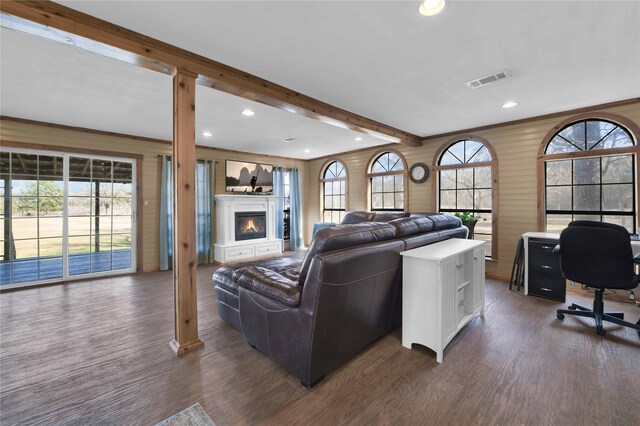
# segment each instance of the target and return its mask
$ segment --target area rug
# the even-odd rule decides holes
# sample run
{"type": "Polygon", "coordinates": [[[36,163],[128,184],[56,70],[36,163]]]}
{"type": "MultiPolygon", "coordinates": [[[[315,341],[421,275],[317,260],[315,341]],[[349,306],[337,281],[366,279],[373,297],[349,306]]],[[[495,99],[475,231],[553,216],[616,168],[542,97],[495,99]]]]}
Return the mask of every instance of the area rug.
{"type": "Polygon", "coordinates": [[[156,424],[155,426],[215,426],[215,425],[198,402],[182,411],[156,424]]]}

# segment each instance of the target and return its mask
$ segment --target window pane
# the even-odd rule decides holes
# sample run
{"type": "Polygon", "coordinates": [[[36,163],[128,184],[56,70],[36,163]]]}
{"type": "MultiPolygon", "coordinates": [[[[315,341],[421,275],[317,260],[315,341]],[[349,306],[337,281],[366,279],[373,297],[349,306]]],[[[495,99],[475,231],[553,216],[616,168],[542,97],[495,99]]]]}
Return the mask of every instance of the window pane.
{"type": "Polygon", "coordinates": [[[558,187],[548,187],[546,195],[546,210],[571,210],[571,186],[560,186],[558,187]]]}
{"type": "Polygon", "coordinates": [[[617,128],[598,145],[594,149],[606,149],[628,147],[633,146],[633,142],[629,134],[621,128],[617,128]]]}
{"type": "MultiPolygon", "coordinates": [[[[91,234],[110,234],[112,231],[112,220],[117,224],[126,223],[130,224],[131,221],[129,217],[124,217],[114,216],[113,218],[109,216],[104,217],[98,216],[92,216],[91,219],[91,234]]],[[[85,219],[84,217],[80,219],[85,219]]]]}
{"type": "Polygon", "coordinates": [[[21,239],[38,238],[38,219],[35,217],[32,218],[28,217],[23,218],[14,218],[12,222],[12,234],[14,239],[21,239]]]}
{"type": "Polygon", "coordinates": [[[604,157],[602,159],[602,183],[633,183],[633,166],[632,164],[633,156],[629,155],[624,156],[604,157]]]}
{"type": "Polygon", "coordinates": [[[338,195],[334,195],[333,198],[333,207],[336,208],[340,208],[340,196],[338,195]]]}
{"type": "Polygon", "coordinates": [[[114,182],[113,185],[113,196],[116,197],[132,197],[133,193],[132,184],[130,183],[122,183],[114,182]]]}
{"type": "Polygon", "coordinates": [[[557,136],[555,136],[547,146],[545,152],[547,154],[567,153],[574,152],[578,152],[581,150],[575,146],[571,144],[567,141],[557,136]]]}
{"type": "Polygon", "coordinates": [[[333,185],[332,186],[331,182],[325,182],[324,185],[324,194],[327,195],[332,195],[333,185]]]}
{"type": "Polygon", "coordinates": [[[404,209],[404,195],[401,191],[400,193],[395,193],[395,209],[402,210],[404,209]]]}
{"type": "Polygon", "coordinates": [[[463,169],[457,169],[457,189],[467,189],[473,188],[473,168],[467,168],[463,169]]]}
{"type": "Polygon", "coordinates": [[[35,178],[37,175],[38,160],[37,155],[30,154],[12,153],[11,156],[11,172],[14,179],[22,179],[20,180],[35,178]]]}
{"type": "Polygon", "coordinates": [[[346,207],[346,196],[344,195],[342,195],[339,197],[340,201],[340,206],[338,206],[342,209],[345,209],[346,207]]]}
{"type": "Polygon", "coordinates": [[[587,149],[592,149],[597,143],[596,149],[602,148],[598,142],[614,129],[616,125],[612,123],[604,121],[592,120],[586,121],[587,149]]]}
{"type": "Polygon", "coordinates": [[[547,232],[558,233],[565,229],[572,220],[572,215],[551,214],[547,214],[547,222],[546,226],[547,232]]]}
{"type": "Polygon", "coordinates": [[[79,217],[69,217],[68,219],[69,235],[73,236],[82,235],[89,235],[91,232],[91,218],[88,216],[83,216],[79,217]]]}
{"type": "Polygon", "coordinates": [[[33,197],[37,196],[38,188],[37,178],[35,177],[32,179],[25,179],[27,178],[19,179],[13,179],[11,182],[12,185],[11,190],[11,194],[15,196],[26,196],[33,197]]]}
{"type": "Polygon", "coordinates": [[[441,190],[440,193],[440,209],[456,209],[456,190],[441,190]]]}
{"type": "Polygon", "coordinates": [[[617,224],[622,226],[626,228],[629,233],[633,233],[634,225],[633,220],[633,216],[629,216],[609,215],[610,216],[605,215],[602,220],[604,222],[617,224]]]}
{"type": "Polygon", "coordinates": [[[63,211],[64,201],[63,197],[41,197],[38,199],[39,203],[39,217],[52,216],[63,216],[63,211]]]}
{"type": "Polygon", "coordinates": [[[329,211],[324,211],[323,216],[323,222],[332,222],[331,217],[331,212],[329,211]]]}
{"type": "Polygon", "coordinates": [[[329,209],[333,208],[333,196],[327,195],[325,195],[324,200],[324,207],[325,209],[329,209]]]}
{"type": "Polygon", "coordinates": [[[442,157],[439,164],[442,165],[447,165],[462,164],[460,160],[454,156],[448,151],[446,151],[442,156],[442,157]]]}
{"type": "Polygon", "coordinates": [[[117,162],[117,161],[113,163],[113,180],[132,182],[132,163],[124,162],[117,162]]]}
{"type": "Polygon", "coordinates": [[[88,180],[69,180],[68,186],[69,196],[91,196],[94,192],[93,188],[93,184],[88,180]]]}
{"type": "Polygon", "coordinates": [[[631,212],[633,209],[633,184],[613,184],[609,185],[603,186],[603,211],[626,211],[631,212]]]}
{"type": "Polygon", "coordinates": [[[6,152],[0,152],[0,175],[3,176],[8,176],[10,173],[10,153],[6,152]]]}
{"type": "Polygon", "coordinates": [[[440,189],[455,189],[456,183],[456,170],[443,170],[439,172],[440,174],[440,189]]]}
{"type": "Polygon", "coordinates": [[[491,209],[492,205],[492,191],[489,189],[481,189],[474,191],[475,197],[475,209],[491,209]]]}
{"type": "Polygon", "coordinates": [[[393,192],[395,187],[394,183],[395,181],[394,176],[392,175],[388,175],[383,177],[383,192],[393,192]]]}
{"type": "Polygon", "coordinates": [[[76,236],[68,238],[68,245],[69,243],[68,250],[69,254],[84,253],[89,253],[91,246],[91,239],[89,235],[84,236],[76,236]]]}
{"type": "Polygon", "coordinates": [[[333,192],[334,195],[339,194],[340,194],[340,182],[336,181],[334,182],[332,182],[333,192]]]}
{"type": "MultiPolygon", "coordinates": [[[[113,193],[112,188],[112,184],[110,181],[104,182],[106,181],[96,181],[95,184],[99,193],[100,197],[111,197],[113,193]]],[[[92,194],[93,197],[96,194],[92,194]]]]}
{"type": "MultiPolygon", "coordinates": [[[[15,259],[21,259],[38,258],[38,239],[30,239],[28,240],[14,240],[15,250],[15,259]]],[[[28,280],[30,281],[34,279],[28,280]]]]}
{"type": "Polygon", "coordinates": [[[465,154],[464,147],[464,142],[466,141],[459,141],[448,148],[447,152],[453,155],[456,161],[451,164],[459,163],[457,164],[464,163],[465,159],[464,154],[465,154]]]}
{"type": "Polygon", "coordinates": [[[70,216],[91,215],[93,208],[93,199],[88,197],[69,197],[68,200],[69,205],[68,210],[70,216]]]}
{"type": "Polygon", "coordinates": [[[393,153],[389,153],[389,161],[390,167],[389,171],[397,171],[405,169],[404,164],[399,156],[393,153]]]}
{"type": "Polygon", "coordinates": [[[574,184],[592,184],[600,182],[600,158],[588,158],[586,159],[580,159],[574,160],[574,184]]]}
{"type": "Polygon", "coordinates": [[[488,149],[484,146],[471,158],[471,159],[466,161],[471,163],[478,162],[487,162],[492,160],[491,155],[488,149]]]}
{"type": "Polygon", "coordinates": [[[573,210],[592,210],[596,211],[600,210],[600,185],[589,185],[587,186],[574,186],[573,210]]]}
{"type": "Polygon", "coordinates": [[[132,198],[114,198],[110,201],[112,202],[112,207],[111,205],[112,213],[110,214],[117,215],[132,215],[132,198]]]}
{"type": "Polygon", "coordinates": [[[566,128],[559,133],[563,138],[580,148],[580,150],[585,150],[585,126],[584,122],[580,122],[566,128]]]}
{"type": "Polygon", "coordinates": [[[39,279],[41,280],[57,278],[62,278],[62,267],[63,261],[62,257],[47,257],[39,259],[39,279]]]}
{"type": "Polygon", "coordinates": [[[597,221],[601,221],[601,216],[596,214],[592,215],[574,215],[573,221],[574,220],[597,221]]]}
{"type": "Polygon", "coordinates": [[[71,179],[76,178],[81,178],[85,180],[89,180],[91,176],[91,160],[82,158],[71,157],[69,160],[69,165],[70,169],[69,171],[69,175],[71,179]]]}
{"type": "Polygon", "coordinates": [[[561,161],[554,161],[546,162],[546,173],[547,185],[570,185],[572,182],[572,160],[565,160],[561,161]]]}
{"type": "Polygon", "coordinates": [[[471,161],[477,161],[475,157],[480,153],[478,151],[482,149],[485,146],[479,142],[471,140],[467,140],[464,144],[465,151],[464,156],[464,163],[471,161]]]}
{"type": "Polygon", "coordinates": [[[131,234],[131,216],[113,216],[113,233],[126,233],[131,234]]]}
{"type": "Polygon", "coordinates": [[[54,217],[50,218],[39,218],[39,230],[40,238],[55,237],[62,237],[63,233],[63,217],[54,217]]]}
{"type": "Polygon", "coordinates": [[[485,167],[478,167],[474,168],[475,178],[475,188],[485,188],[490,189],[492,185],[491,178],[491,166],[485,167]]]}
{"type": "Polygon", "coordinates": [[[473,210],[473,190],[458,190],[457,193],[457,209],[462,210],[460,209],[467,210],[473,210]]]}
{"type": "Polygon", "coordinates": [[[57,177],[62,178],[63,174],[63,158],[61,157],[48,156],[44,155],[39,155],[39,176],[57,177]]]}
{"type": "Polygon", "coordinates": [[[373,177],[372,180],[372,192],[382,192],[382,187],[383,177],[379,176],[377,177],[373,177]]]}
{"type": "Polygon", "coordinates": [[[384,193],[383,196],[383,208],[388,209],[394,209],[394,194],[392,193],[384,193]]]}
{"type": "Polygon", "coordinates": [[[94,181],[101,180],[111,181],[112,178],[111,161],[105,160],[95,160],[95,158],[92,162],[92,177],[94,181]]]}
{"type": "Polygon", "coordinates": [[[373,194],[372,197],[372,209],[381,209],[383,208],[382,199],[382,194],[378,193],[379,194],[373,194]]]}
{"type": "Polygon", "coordinates": [[[395,175],[395,190],[398,191],[402,191],[403,189],[402,190],[404,183],[404,175],[395,175]]]}
{"type": "Polygon", "coordinates": [[[12,213],[14,217],[20,217],[37,216],[37,197],[12,197],[12,213]]]}
{"type": "Polygon", "coordinates": [[[44,238],[39,241],[39,257],[58,257],[62,256],[63,238],[44,238]]]}

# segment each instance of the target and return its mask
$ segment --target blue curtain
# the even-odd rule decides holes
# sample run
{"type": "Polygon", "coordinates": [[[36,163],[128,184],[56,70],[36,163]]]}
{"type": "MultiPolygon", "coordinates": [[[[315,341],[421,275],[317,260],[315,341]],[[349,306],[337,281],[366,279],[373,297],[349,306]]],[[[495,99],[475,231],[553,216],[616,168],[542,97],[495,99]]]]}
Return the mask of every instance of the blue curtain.
{"type": "Polygon", "coordinates": [[[302,217],[301,194],[299,170],[294,168],[290,170],[289,174],[290,184],[290,198],[291,202],[290,209],[290,250],[297,250],[303,246],[302,231],[302,217]]]}
{"type": "MultiPolygon", "coordinates": [[[[196,254],[197,264],[210,263],[213,255],[211,234],[213,213],[212,208],[214,167],[211,161],[197,160],[195,174],[196,183],[195,187],[196,195],[196,254]]],[[[172,268],[172,238],[173,234],[172,225],[173,204],[172,195],[173,190],[172,183],[172,169],[170,156],[163,156],[161,171],[161,192],[159,229],[160,239],[160,270],[167,270],[172,268]]]]}
{"type": "Polygon", "coordinates": [[[159,230],[159,258],[160,270],[169,270],[172,266],[172,236],[173,232],[172,227],[172,214],[173,210],[172,191],[172,169],[170,156],[161,156],[161,192],[160,207],[159,230]]]}
{"type": "Polygon", "coordinates": [[[283,226],[284,224],[284,172],[283,168],[279,167],[273,167],[273,195],[278,197],[276,204],[276,212],[275,217],[276,227],[275,231],[276,238],[282,239],[284,234],[283,226]]]}

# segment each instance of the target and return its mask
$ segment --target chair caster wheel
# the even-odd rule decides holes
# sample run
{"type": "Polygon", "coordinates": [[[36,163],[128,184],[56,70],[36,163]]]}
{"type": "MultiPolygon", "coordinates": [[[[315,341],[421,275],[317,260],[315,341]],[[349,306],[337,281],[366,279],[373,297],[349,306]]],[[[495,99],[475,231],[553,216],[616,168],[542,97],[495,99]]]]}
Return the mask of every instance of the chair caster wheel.
{"type": "Polygon", "coordinates": [[[597,329],[597,334],[601,336],[604,336],[605,332],[605,331],[602,326],[598,326],[597,329]]]}
{"type": "Polygon", "coordinates": [[[561,313],[557,313],[557,317],[559,320],[563,320],[565,316],[563,316],[565,315],[561,313]]]}
{"type": "Polygon", "coordinates": [[[569,306],[568,309],[571,310],[575,310],[577,309],[573,304],[569,306]]]}

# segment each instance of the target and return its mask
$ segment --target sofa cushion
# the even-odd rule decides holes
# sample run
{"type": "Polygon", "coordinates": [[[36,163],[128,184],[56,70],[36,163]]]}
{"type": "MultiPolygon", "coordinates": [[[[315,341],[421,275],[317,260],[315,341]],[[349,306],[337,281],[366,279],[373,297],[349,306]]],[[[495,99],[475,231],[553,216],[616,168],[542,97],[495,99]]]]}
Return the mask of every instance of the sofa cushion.
{"type": "Polygon", "coordinates": [[[417,217],[408,217],[391,220],[392,221],[387,222],[396,228],[396,238],[402,238],[408,236],[432,231],[434,227],[433,221],[426,217],[417,217]]]}
{"type": "Polygon", "coordinates": [[[439,213],[415,213],[410,216],[415,217],[426,217],[432,221],[434,225],[433,230],[438,231],[438,230],[454,228],[462,226],[461,220],[455,216],[449,214],[439,213]]]}
{"type": "Polygon", "coordinates": [[[369,222],[373,221],[375,213],[366,211],[351,211],[346,213],[341,222],[341,225],[358,223],[369,222]]]}
{"type": "Polygon", "coordinates": [[[396,228],[386,223],[368,222],[363,223],[350,224],[321,229],[315,236],[309,247],[306,255],[302,263],[298,280],[299,284],[303,285],[311,262],[316,254],[326,252],[372,243],[394,239],[396,235],[396,228]]]}
{"type": "Polygon", "coordinates": [[[399,211],[393,212],[388,212],[382,211],[384,212],[374,212],[375,214],[373,220],[375,222],[388,222],[392,220],[402,218],[409,217],[411,213],[399,211]]]}
{"type": "Polygon", "coordinates": [[[263,267],[255,266],[248,266],[236,270],[233,274],[233,278],[242,287],[250,290],[290,307],[294,307],[298,305],[300,301],[300,286],[295,282],[286,278],[274,271],[263,267]]]}
{"type": "Polygon", "coordinates": [[[233,274],[237,269],[248,266],[257,266],[272,270],[292,281],[297,281],[302,261],[301,259],[290,257],[281,257],[277,258],[267,259],[250,261],[225,265],[214,272],[213,279],[214,284],[237,296],[238,292],[238,285],[233,278],[233,274]]]}

